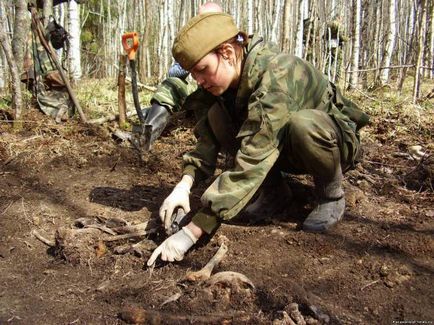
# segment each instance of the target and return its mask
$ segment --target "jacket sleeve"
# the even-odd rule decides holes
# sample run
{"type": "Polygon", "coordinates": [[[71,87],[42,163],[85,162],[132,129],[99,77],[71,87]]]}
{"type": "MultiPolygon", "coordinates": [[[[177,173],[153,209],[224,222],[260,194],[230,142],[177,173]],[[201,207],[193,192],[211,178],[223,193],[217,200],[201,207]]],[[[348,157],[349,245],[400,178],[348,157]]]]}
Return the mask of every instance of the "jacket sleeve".
{"type": "Polygon", "coordinates": [[[193,222],[202,228],[205,232],[210,233],[216,229],[222,219],[227,220],[236,216],[252,197],[258,189],[277,160],[281,149],[286,125],[290,116],[290,111],[294,109],[293,102],[289,96],[279,88],[259,87],[250,97],[248,108],[248,115],[237,136],[241,141],[241,146],[236,155],[234,168],[219,175],[204,193],[201,200],[204,207],[193,218],[193,222]]]}

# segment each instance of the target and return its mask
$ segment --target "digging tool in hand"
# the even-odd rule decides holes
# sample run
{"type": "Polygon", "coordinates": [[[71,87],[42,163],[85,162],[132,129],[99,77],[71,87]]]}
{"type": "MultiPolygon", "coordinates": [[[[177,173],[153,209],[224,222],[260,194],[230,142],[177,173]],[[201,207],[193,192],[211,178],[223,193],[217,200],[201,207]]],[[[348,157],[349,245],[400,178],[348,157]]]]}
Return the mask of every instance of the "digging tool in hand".
{"type": "Polygon", "coordinates": [[[127,54],[130,65],[131,73],[132,93],[135,107],[139,120],[139,124],[132,127],[132,135],[131,140],[134,146],[141,152],[146,152],[150,150],[152,129],[152,125],[145,125],[145,117],[141,109],[138,96],[137,77],[135,56],[139,46],[138,32],[127,32],[122,37],[122,44],[127,54]]]}
{"type": "Polygon", "coordinates": [[[184,209],[180,208],[178,208],[173,214],[171,218],[172,222],[172,223],[169,229],[166,230],[167,235],[169,235],[169,236],[179,231],[181,228],[180,224],[186,215],[184,209]]]}

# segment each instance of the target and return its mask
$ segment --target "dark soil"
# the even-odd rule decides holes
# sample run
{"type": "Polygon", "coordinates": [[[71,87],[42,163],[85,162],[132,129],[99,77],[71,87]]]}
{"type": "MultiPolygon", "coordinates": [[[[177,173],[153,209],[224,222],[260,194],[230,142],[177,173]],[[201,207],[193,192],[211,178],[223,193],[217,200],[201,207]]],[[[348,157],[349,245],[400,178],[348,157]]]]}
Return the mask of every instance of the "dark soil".
{"type": "MultiPolygon", "coordinates": [[[[363,161],[356,168],[345,175],[347,209],[343,221],[327,234],[313,234],[300,231],[300,226],[312,207],[313,196],[310,178],[292,177],[288,179],[294,191],[295,198],[285,211],[256,224],[241,220],[222,225],[212,240],[202,242],[179,263],[157,265],[152,272],[145,266],[152,249],[140,256],[132,253],[114,255],[113,248],[128,241],[111,242],[102,247],[98,238],[87,247],[91,254],[81,256],[73,263],[34,236],[34,231],[53,242],[58,228],[73,229],[75,219],[86,217],[104,220],[119,216],[134,225],[157,217],[159,206],[180,178],[182,154],[195,144],[190,127],[194,123],[181,114],[155,145],[152,152],[141,159],[129,145],[114,139],[105,126],[85,126],[75,120],[59,125],[34,110],[27,112],[24,131],[14,133],[8,123],[0,123],[0,324],[121,324],[134,321],[146,323],[223,323],[246,324],[270,323],[284,317],[284,310],[296,323],[365,324],[390,324],[404,321],[433,322],[434,212],[432,142],[432,129],[415,125],[406,138],[390,136],[390,131],[406,121],[387,122],[374,116],[374,123],[363,132],[365,152],[363,161]],[[243,273],[255,284],[255,290],[230,285],[207,289],[203,283],[187,283],[182,280],[186,272],[202,268],[218,249],[216,237],[222,234],[229,239],[229,252],[214,272],[231,271],[243,273]],[[426,155],[420,160],[413,159],[407,148],[414,144],[425,145],[426,155]],[[180,299],[162,304],[170,297],[178,293],[180,299]],[[294,315],[297,308],[301,317],[297,323],[294,315]]],[[[203,186],[193,190],[192,201],[193,210],[199,206],[203,186]]],[[[161,232],[150,236],[150,240],[160,243],[164,238],[161,232]]]]}

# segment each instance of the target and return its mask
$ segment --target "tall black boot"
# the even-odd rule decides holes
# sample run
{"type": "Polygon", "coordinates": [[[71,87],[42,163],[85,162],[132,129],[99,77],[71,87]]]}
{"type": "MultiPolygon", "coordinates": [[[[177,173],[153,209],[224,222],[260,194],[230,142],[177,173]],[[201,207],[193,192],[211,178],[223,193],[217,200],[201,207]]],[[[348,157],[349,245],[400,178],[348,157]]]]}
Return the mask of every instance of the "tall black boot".
{"type": "Polygon", "coordinates": [[[311,232],[324,232],[331,228],[335,224],[343,218],[345,207],[345,201],[342,183],[343,177],[341,167],[339,165],[333,177],[327,180],[320,177],[314,177],[315,191],[318,197],[318,204],[312,212],[307,217],[303,224],[303,230],[311,232]]]}
{"type": "Polygon", "coordinates": [[[148,110],[145,120],[144,125],[151,125],[152,127],[151,139],[150,144],[152,144],[161,134],[170,120],[170,115],[169,111],[166,107],[154,102],[148,110]]]}

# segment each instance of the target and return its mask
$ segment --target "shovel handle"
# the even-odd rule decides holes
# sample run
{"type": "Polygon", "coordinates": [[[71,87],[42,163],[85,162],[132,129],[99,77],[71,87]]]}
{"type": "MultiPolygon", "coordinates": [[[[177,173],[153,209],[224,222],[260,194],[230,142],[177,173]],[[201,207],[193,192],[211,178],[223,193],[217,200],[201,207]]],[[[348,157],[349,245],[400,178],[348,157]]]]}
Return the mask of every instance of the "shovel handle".
{"type": "Polygon", "coordinates": [[[127,54],[129,60],[133,60],[135,59],[135,55],[139,45],[139,41],[138,34],[137,32],[129,32],[122,35],[122,43],[123,47],[127,54]]]}

